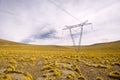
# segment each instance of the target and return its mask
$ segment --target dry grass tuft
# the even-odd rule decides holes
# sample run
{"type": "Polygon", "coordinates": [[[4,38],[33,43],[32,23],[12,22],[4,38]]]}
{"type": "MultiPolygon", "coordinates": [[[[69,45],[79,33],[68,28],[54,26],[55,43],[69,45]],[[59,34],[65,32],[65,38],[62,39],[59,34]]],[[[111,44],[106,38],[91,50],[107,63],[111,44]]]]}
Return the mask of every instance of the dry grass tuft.
{"type": "Polygon", "coordinates": [[[114,72],[110,72],[109,75],[109,76],[113,78],[120,79],[120,72],[118,71],[112,71],[114,72]]]}

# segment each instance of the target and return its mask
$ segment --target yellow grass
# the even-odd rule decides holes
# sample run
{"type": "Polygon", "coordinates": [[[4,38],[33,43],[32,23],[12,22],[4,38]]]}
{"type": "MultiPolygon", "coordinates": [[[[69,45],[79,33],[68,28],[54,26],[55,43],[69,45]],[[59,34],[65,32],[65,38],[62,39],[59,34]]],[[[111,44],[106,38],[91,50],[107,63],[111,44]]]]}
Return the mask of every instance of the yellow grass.
{"type": "Polygon", "coordinates": [[[51,80],[49,79],[56,80],[65,80],[69,79],[78,80],[78,79],[85,80],[89,79],[90,80],[94,80],[99,76],[106,80],[110,80],[112,78],[114,79],[114,77],[112,77],[108,76],[110,71],[120,71],[120,41],[119,41],[108,43],[97,44],[89,46],[82,46],[80,52],[76,52],[75,49],[75,47],[71,46],[66,46],[46,45],[47,46],[39,45],[32,45],[17,43],[12,42],[0,39],[0,80],[4,80],[2,79],[8,74],[7,78],[9,78],[5,80],[10,80],[11,77],[12,76],[7,73],[16,72],[18,71],[24,73],[25,77],[24,76],[23,80],[32,80],[51,80]],[[104,76],[100,74],[104,74],[106,76],[104,76]],[[25,74],[28,73],[30,74],[25,74]]]}

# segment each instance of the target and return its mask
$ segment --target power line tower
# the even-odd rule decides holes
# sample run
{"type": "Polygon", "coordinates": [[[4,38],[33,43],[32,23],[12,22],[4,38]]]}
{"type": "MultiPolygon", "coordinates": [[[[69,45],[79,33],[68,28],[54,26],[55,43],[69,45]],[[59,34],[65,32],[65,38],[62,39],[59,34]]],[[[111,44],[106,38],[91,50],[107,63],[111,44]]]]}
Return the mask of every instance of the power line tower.
{"type": "Polygon", "coordinates": [[[61,30],[69,30],[70,34],[73,44],[74,47],[75,45],[75,49],[78,53],[80,51],[80,47],[82,38],[83,31],[83,27],[87,25],[91,25],[93,23],[88,23],[88,20],[85,21],[79,24],[68,26],[64,26],[66,27],[61,30]],[[77,46],[75,43],[74,36],[73,38],[72,30],[73,28],[77,28],[78,27],[82,28],[81,29],[79,37],[78,48],[76,48],[77,46]]]}

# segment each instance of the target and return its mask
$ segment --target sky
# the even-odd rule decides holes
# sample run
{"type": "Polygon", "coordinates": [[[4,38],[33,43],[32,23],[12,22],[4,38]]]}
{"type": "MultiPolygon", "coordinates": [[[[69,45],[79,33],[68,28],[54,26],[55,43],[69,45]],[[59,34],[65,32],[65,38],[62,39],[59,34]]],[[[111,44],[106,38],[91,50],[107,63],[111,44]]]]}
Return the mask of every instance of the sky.
{"type": "MultiPolygon", "coordinates": [[[[69,26],[79,24],[87,20],[88,20],[89,23],[93,23],[90,25],[83,26],[83,32],[81,45],[88,45],[98,43],[115,41],[120,40],[120,0],[0,0],[0,38],[3,39],[30,44],[52,45],[72,45],[73,43],[71,39],[69,30],[62,30],[66,25],[69,26]]],[[[74,38],[76,46],[78,44],[80,35],[81,27],[76,27],[78,28],[72,28],[72,34],[74,38]]]]}

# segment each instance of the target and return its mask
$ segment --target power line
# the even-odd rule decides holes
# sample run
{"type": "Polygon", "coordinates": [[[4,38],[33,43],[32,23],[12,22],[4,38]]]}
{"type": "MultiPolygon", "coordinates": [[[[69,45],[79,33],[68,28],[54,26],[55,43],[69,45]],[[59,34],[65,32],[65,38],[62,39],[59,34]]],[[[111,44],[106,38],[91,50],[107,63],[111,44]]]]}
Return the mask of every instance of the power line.
{"type": "Polygon", "coordinates": [[[16,14],[10,11],[5,10],[1,9],[0,8],[0,12],[7,13],[11,15],[13,15],[18,16],[16,14]]]}
{"type": "Polygon", "coordinates": [[[80,21],[77,17],[73,16],[71,13],[64,9],[65,8],[60,7],[60,5],[56,4],[55,1],[49,0],[48,1],[50,2],[58,8],[67,14],[75,19],[75,20],[80,21]]]}
{"type": "Polygon", "coordinates": [[[74,46],[77,47],[77,44],[76,46],[74,38],[72,34],[72,29],[74,28],[81,27],[81,30],[79,38],[78,49],[75,48],[75,49],[77,52],[80,51],[81,39],[82,41],[83,28],[85,25],[91,25],[93,23],[87,23],[88,21],[87,19],[85,22],[75,25],[70,26],[66,26],[63,30],[67,30],[67,28],[70,32],[70,35],[74,46]]]}

